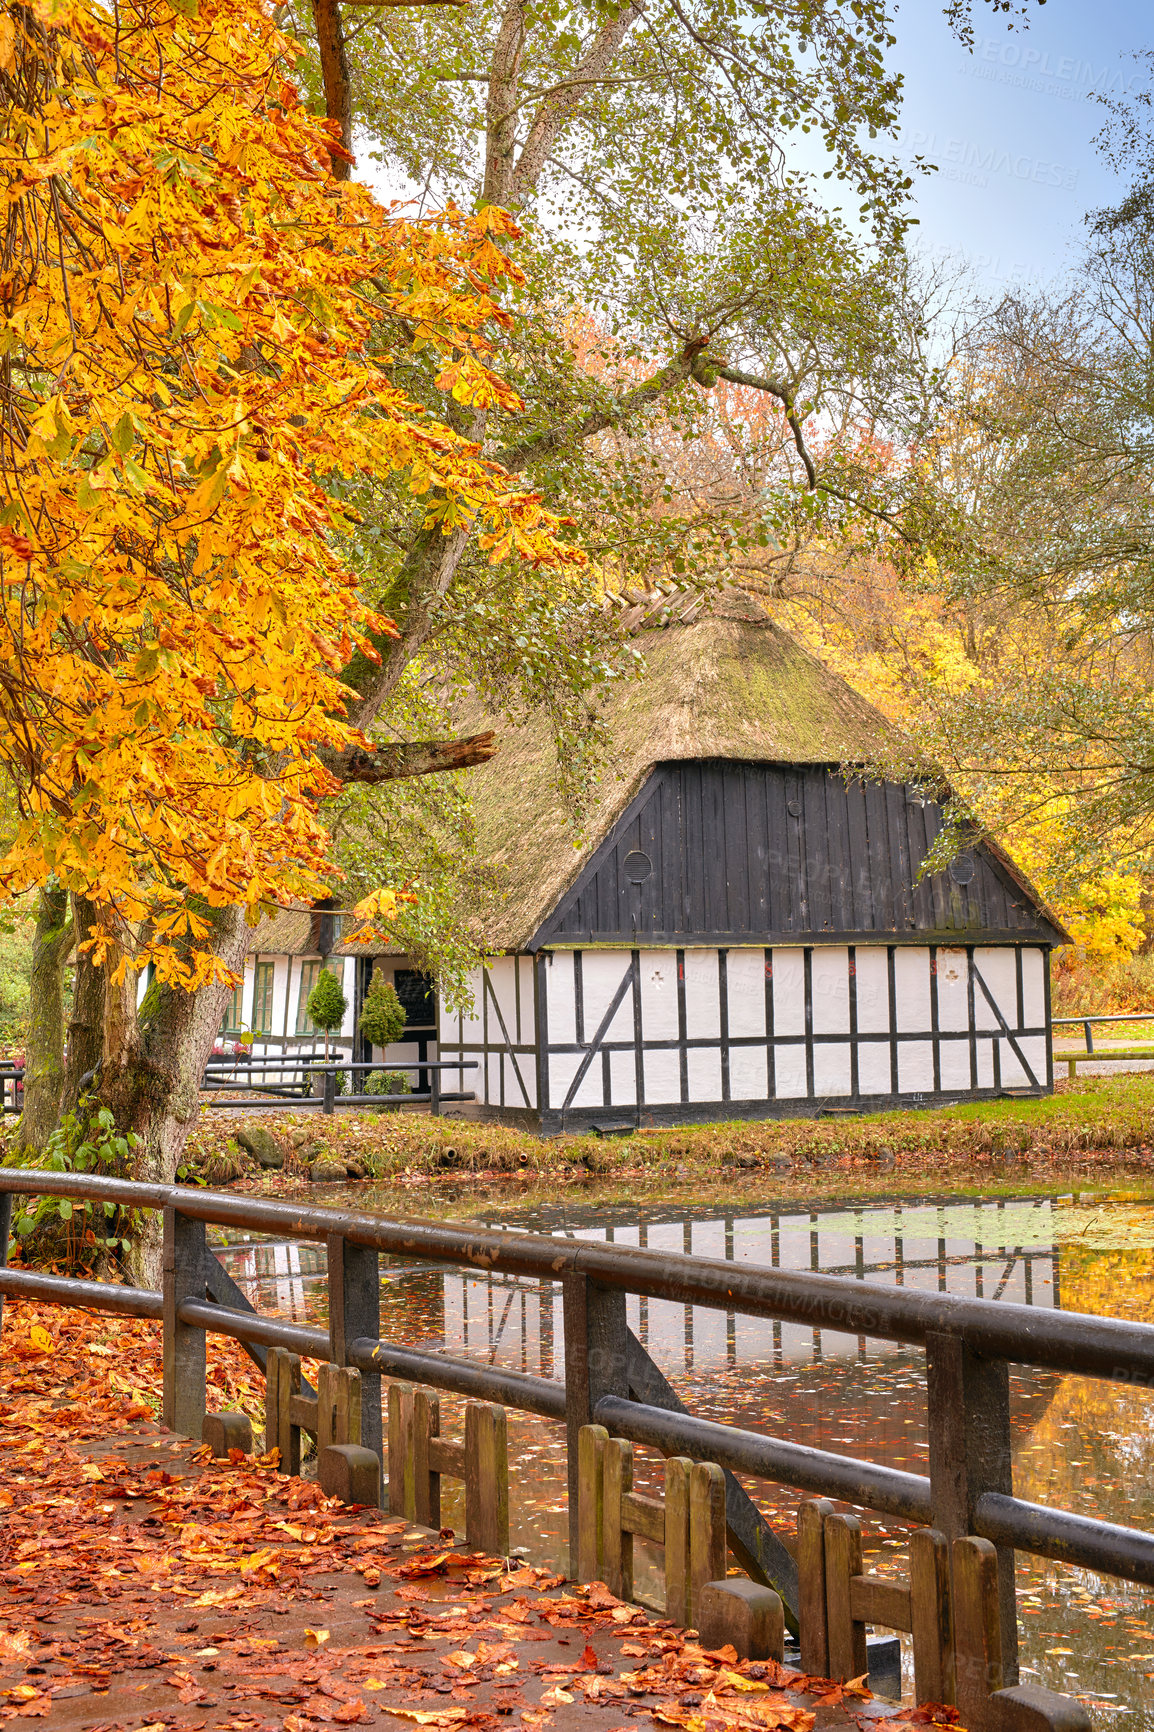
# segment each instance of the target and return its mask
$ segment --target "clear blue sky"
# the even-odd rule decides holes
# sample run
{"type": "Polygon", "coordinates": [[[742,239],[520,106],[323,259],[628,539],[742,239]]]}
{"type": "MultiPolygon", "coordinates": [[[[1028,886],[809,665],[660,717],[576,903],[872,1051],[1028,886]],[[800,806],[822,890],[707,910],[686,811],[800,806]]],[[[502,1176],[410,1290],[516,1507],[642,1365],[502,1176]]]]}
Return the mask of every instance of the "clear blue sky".
{"type": "Polygon", "coordinates": [[[1091,144],[1106,116],[1094,93],[1119,94],[1146,85],[1146,69],[1130,57],[1133,50],[1154,46],[1154,10],[1137,0],[1051,0],[1043,7],[1031,6],[1028,26],[1010,30],[983,0],[974,0],[975,47],[967,54],[942,17],[942,0],[903,0],[895,17],[896,47],[890,61],[906,78],[901,153],[923,154],[940,167],[916,192],[921,247],[932,254],[950,253],[969,259],[982,287],[991,292],[1016,281],[1046,281],[1060,275],[1077,253],[1086,209],[1111,201],[1119,188],[1091,144]]]}

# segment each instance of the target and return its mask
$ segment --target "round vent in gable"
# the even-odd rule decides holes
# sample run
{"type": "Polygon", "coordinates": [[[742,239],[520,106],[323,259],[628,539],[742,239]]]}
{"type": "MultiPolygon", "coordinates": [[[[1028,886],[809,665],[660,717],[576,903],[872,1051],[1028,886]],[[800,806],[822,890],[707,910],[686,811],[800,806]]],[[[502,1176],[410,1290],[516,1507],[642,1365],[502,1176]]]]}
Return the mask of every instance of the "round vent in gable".
{"type": "Polygon", "coordinates": [[[623,863],[624,875],[629,882],[638,885],[644,882],[652,875],[653,867],[651,859],[644,851],[635,850],[627,854],[623,863]]]}

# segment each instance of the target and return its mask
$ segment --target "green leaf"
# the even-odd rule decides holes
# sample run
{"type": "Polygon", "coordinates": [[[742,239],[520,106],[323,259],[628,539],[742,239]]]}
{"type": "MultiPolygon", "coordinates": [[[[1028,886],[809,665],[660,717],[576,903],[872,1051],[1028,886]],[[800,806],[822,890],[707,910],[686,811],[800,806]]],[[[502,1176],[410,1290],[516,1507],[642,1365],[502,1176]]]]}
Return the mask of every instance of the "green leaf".
{"type": "Polygon", "coordinates": [[[134,441],[135,435],[132,418],[126,411],[115,424],[111,432],[111,442],[114,450],[121,456],[126,456],[131,449],[134,441]]]}

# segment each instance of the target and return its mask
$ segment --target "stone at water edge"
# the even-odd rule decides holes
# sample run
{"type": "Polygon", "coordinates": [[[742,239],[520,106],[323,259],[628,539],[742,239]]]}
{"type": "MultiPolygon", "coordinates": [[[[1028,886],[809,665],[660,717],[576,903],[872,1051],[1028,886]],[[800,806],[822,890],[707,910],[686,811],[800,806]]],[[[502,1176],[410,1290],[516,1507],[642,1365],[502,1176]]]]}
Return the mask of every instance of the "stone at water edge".
{"type": "Polygon", "coordinates": [[[273,1134],[266,1128],[259,1126],[245,1126],[235,1131],[235,1139],[238,1145],[249,1153],[263,1169],[279,1169],[283,1167],[285,1158],[283,1152],[273,1134]]]}
{"type": "Polygon", "coordinates": [[[310,1181],[314,1183],[324,1183],[343,1182],[346,1177],[346,1169],[344,1163],[329,1159],[320,1159],[313,1164],[309,1171],[310,1181]]]}

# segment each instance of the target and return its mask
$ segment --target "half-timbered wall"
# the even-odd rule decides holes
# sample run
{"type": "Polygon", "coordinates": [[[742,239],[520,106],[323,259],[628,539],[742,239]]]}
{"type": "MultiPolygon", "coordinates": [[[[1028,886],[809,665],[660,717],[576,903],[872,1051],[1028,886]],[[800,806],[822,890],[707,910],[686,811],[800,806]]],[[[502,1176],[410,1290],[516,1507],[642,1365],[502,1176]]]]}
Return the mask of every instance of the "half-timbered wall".
{"type": "Polygon", "coordinates": [[[909,1104],[1009,1089],[1041,1092],[1050,1086],[1047,950],[1039,946],[834,946],[555,950],[534,960],[542,995],[537,1015],[533,958],[496,958],[474,982],[474,1015],[442,1021],[442,1053],[474,1056],[484,1067],[472,1076],[478,1099],[491,1109],[532,1112],[543,1128],[814,1112],[822,1106],[909,1104]]]}
{"type": "Polygon", "coordinates": [[[442,1072],[442,1086],[446,1091],[473,1090],[479,1102],[493,1108],[536,1112],[538,1106],[534,963],[527,955],[491,958],[485,967],[472,970],[468,981],[474,999],[470,1013],[450,1013],[442,1009],[440,1019],[440,1054],[443,1062],[463,1056],[478,1061],[479,1069],[463,1072],[459,1081],[455,1071],[442,1072]]]}

